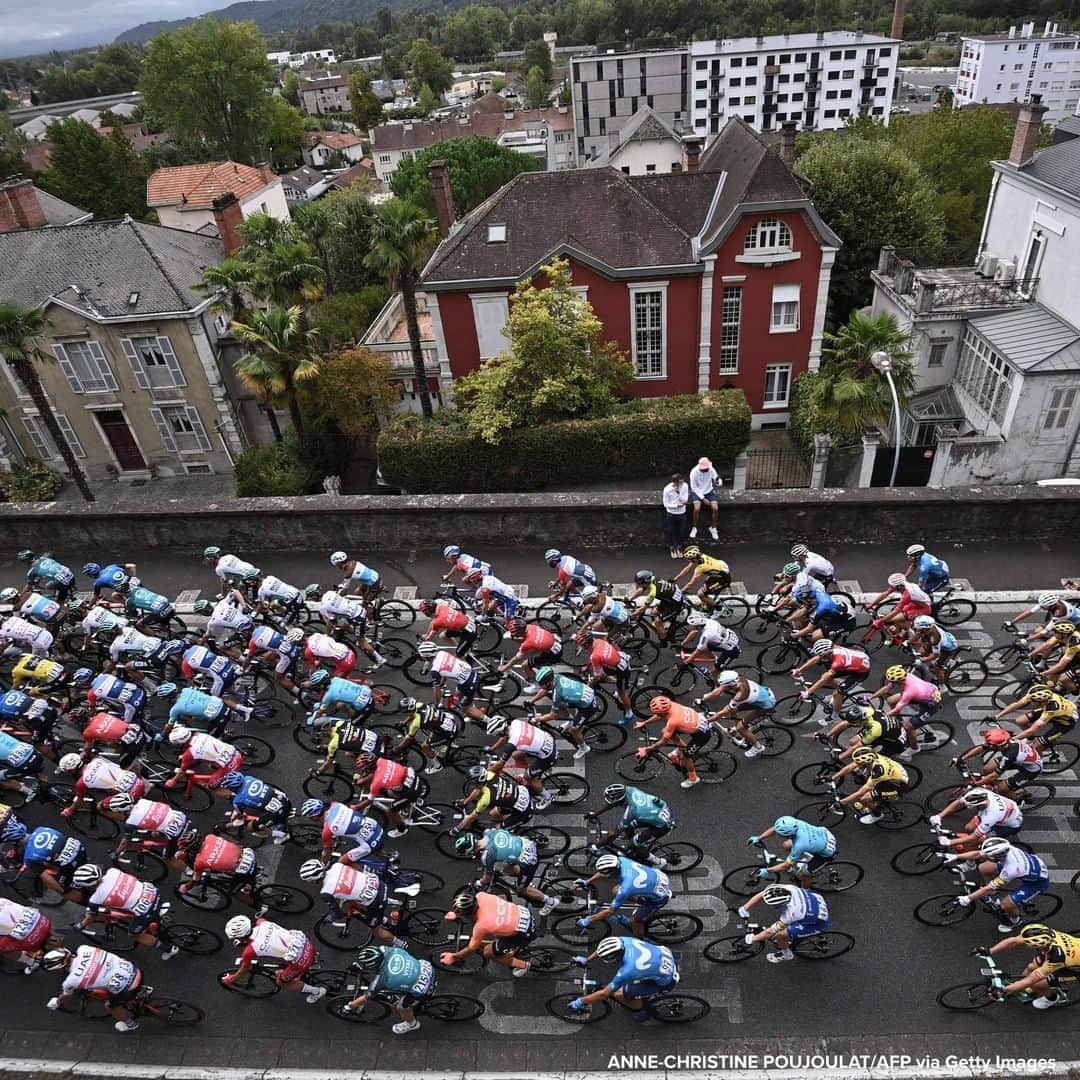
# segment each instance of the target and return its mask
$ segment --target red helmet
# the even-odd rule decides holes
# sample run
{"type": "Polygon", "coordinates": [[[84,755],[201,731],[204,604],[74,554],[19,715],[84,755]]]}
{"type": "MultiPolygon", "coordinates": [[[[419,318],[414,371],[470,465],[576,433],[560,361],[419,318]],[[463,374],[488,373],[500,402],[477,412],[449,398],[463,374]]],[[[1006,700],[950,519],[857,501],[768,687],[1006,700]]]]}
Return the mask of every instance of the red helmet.
{"type": "Polygon", "coordinates": [[[994,727],[987,730],[984,736],[984,741],[987,746],[994,747],[1000,747],[1005,745],[1010,741],[1011,735],[1007,730],[998,727],[994,727]]]}
{"type": "Polygon", "coordinates": [[[592,639],[592,635],[590,631],[583,628],[577,631],[574,636],[574,639],[577,645],[584,646],[588,644],[592,639]]]}
{"type": "Polygon", "coordinates": [[[649,705],[651,712],[657,715],[667,715],[671,710],[674,704],[671,699],[665,696],[658,696],[650,700],[649,705]]]}
{"type": "Polygon", "coordinates": [[[435,602],[430,599],[421,599],[418,605],[418,610],[427,617],[433,615],[436,609],[435,602]]]}
{"type": "Polygon", "coordinates": [[[526,632],[526,624],[524,620],[516,617],[507,621],[507,629],[510,635],[515,638],[524,636],[526,632]]]}

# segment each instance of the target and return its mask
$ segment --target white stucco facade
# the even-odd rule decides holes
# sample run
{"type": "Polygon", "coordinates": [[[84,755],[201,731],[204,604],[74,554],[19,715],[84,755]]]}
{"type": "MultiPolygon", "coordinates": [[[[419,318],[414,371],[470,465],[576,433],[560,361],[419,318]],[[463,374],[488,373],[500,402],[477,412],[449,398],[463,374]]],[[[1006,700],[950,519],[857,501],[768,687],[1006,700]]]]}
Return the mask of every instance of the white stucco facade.
{"type": "MultiPolygon", "coordinates": [[[[289,221],[290,214],[281,180],[275,180],[272,184],[240,201],[242,214],[245,219],[255,214],[264,213],[280,220],[289,221]]],[[[197,208],[186,208],[178,206],[158,206],[156,210],[161,225],[193,232],[214,223],[213,210],[197,208]]]]}

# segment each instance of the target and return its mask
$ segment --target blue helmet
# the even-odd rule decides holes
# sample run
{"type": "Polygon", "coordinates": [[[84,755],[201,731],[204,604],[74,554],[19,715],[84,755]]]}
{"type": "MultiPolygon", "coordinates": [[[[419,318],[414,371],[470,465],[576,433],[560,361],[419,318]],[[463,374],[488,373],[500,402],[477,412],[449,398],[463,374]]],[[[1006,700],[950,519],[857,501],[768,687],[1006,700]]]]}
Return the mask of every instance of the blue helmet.
{"type": "Polygon", "coordinates": [[[322,800],[310,798],[302,803],[299,809],[299,815],[303,817],[316,818],[322,815],[325,811],[326,805],[322,800]]]}
{"type": "Polygon", "coordinates": [[[168,698],[178,693],[179,689],[178,685],[173,682],[164,682],[158,686],[154,693],[156,697],[163,698],[168,698]]]}
{"type": "Polygon", "coordinates": [[[552,548],[546,551],[544,557],[545,561],[549,563],[553,563],[561,559],[561,552],[557,549],[552,548]]]}
{"type": "Polygon", "coordinates": [[[75,685],[84,685],[90,683],[94,677],[94,671],[88,667],[83,667],[76,670],[73,674],[70,681],[75,685]]]}
{"type": "Polygon", "coordinates": [[[311,688],[319,687],[330,680],[330,673],[324,669],[319,669],[312,673],[309,679],[309,684],[311,688]]]}
{"type": "Polygon", "coordinates": [[[243,785],[245,777],[241,772],[234,770],[225,774],[220,781],[220,786],[232,791],[238,791],[243,785]]]}
{"type": "Polygon", "coordinates": [[[443,556],[447,559],[455,559],[459,557],[461,553],[461,548],[455,545],[449,545],[443,548],[443,556]]]}
{"type": "Polygon", "coordinates": [[[89,577],[97,577],[100,573],[102,568],[97,562],[87,562],[82,569],[83,573],[89,577]]]}
{"type": "Polygon", "coordinates": [[[798,821],[795,817],[785,815],[777,818],[774,823],[773,828],[777,835],[787,837],[794,836],[798,830],[798,821]]]}

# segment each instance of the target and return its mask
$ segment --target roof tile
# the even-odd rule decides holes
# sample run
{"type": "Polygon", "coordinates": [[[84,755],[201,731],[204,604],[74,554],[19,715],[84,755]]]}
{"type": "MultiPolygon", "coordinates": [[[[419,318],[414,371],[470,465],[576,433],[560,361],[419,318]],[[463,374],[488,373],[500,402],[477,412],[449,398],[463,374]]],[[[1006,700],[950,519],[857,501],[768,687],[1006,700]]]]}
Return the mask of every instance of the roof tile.
{"type": "Polygon", "coordinates": [[[258,168],[231,161],[159,168],[147,180],[147,204],[152,207],[181,205],[183,209],[210,209],[215,199],[230,192],[239,199],[247,198],[278,180],[269,168],[258,168]]]}

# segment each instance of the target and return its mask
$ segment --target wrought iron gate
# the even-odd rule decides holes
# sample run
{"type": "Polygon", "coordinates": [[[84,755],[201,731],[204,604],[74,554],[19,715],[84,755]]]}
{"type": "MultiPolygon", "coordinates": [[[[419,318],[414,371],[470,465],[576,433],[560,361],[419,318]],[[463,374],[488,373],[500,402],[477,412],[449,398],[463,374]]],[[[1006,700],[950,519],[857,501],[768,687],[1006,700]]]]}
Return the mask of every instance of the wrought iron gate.
{"type": "Polygon", "coordinates": [[[792,448],[772,448],[750,449],[746,451],[747,461],[746,484],[748,489],[794,488],[804,488],[809,486],[811,473],[810,466],[799,450],[792,448]]]}

